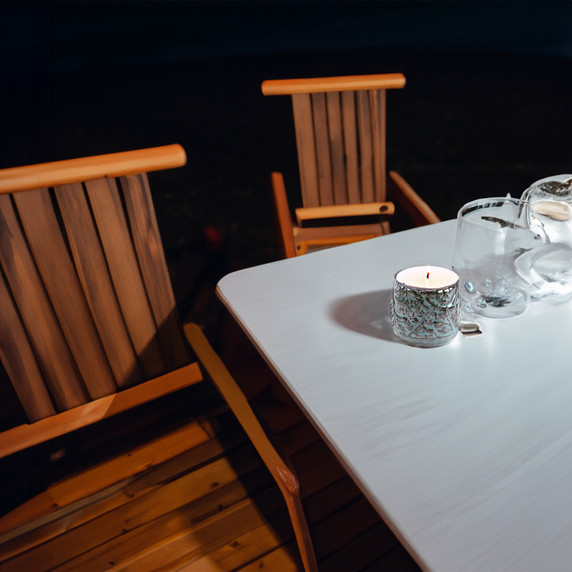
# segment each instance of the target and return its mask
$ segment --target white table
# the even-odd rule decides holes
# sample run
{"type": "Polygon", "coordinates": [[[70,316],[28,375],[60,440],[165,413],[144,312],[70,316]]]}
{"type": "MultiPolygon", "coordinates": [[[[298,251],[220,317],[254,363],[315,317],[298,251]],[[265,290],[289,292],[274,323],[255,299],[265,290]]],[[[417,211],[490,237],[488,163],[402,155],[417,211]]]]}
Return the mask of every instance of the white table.
{"type": "Polygon", "coordinates": [[[557,305],[534,303],[522,316],[501,320],[479,320],[483,335],[457,338],[447,346],[431,349],[412,348],[396,341],[385,318],[395,272],[410,265],[431,264],[451,267],[456,222],[447,222],[235,272],[221,279],[217,293],[383,518],[423,569],[442,571],[572,571],[572,303],[557,305]]]}

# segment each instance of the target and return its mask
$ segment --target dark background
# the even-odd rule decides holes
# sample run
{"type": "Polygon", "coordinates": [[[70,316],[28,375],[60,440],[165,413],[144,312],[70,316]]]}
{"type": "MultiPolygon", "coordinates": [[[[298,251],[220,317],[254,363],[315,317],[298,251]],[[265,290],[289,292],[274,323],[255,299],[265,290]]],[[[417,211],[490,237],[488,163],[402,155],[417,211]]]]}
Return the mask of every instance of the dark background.
{"type": "Polygon", "coordinates": [[[263,79],[399,72],[407,76],[406,88],[388,93],[388,167],[400,172],[443,219],[453,218],[462,203],[477,197],[511,194],[518,197],[531,182],[550,175],[572,172],[572,2],[481,2],[447,1],[355,2],[91,1],[28,2],[21,0],[0,0],[0,168],[180,142],[189,156],[186,168],[150,175],[159,222],[183,315],[191,309],[203,281],[211,290],[221,274],[278,258],[271,199],[270,171],[283,171],[292,200],[297,195],[298,181],[294,134],[289,97],[263,97],[259,87],[263,79]],[[220,246],[205,238],[206,227],[213,227],[224,239],[220,246]]]}

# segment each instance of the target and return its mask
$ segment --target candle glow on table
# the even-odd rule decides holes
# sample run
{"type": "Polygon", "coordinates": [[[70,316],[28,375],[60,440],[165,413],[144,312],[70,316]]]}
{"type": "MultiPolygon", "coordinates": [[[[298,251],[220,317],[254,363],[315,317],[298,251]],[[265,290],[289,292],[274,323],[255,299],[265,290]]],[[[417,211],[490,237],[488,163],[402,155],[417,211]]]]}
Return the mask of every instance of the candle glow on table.
{"type": "Polygon", "coordinates": [[[418,266],[401,270],[395,275],[393,296],[391,302],[391,318],[395,335],[408,345],[419,347],[438,347],[451,341],[458,334],[459,318],[458,275],[450,269],[433,266],[418,266]]]}

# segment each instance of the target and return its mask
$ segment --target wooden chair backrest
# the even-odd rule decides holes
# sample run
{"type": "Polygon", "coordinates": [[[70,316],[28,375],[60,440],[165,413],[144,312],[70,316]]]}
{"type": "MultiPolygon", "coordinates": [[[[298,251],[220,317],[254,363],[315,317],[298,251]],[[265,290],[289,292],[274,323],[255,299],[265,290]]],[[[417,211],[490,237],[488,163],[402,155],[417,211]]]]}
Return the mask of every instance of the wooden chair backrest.
{"type": "Polygon", "coordinates": [[[386,90],[405,87],[405,77],[401,74],[381,74],[376,75],[284,80],[268,80],[262,83],[262,90],[265,95],[291,95],[293,107],[303,205],[309,207],[386,201],[386,151],[385,144],[386,122],[386,90]]]}
{"type": "Polygon", "coordinates": [[[177,144],[162,147],[0,170],[0,305],[2,309],[0,324],[0,358],[29,420],[35,421],[134,385],[190,362],[190,357],[176,313],[174,299],[149,188],[146,172],[185,165],[185,151],[177,144]]]}

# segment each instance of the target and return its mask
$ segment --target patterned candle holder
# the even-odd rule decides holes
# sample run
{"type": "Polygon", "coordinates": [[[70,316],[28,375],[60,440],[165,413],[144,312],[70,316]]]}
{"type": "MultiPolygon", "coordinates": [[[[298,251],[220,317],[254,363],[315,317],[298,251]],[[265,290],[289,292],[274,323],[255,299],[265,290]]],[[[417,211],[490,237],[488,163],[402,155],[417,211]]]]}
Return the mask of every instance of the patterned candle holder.
{"type": "Polygon", "coordinates": [[[460,305],[458,293],[459,276],[451,270],[445,268],[430,266],[408,268],[399,272],[394,276],[394,288],[391,303],[391,319],[394,333],[402,341],[408,345],[427,348],[443,346],[453,340],[459,331],[459,323],[460,305]]]}

